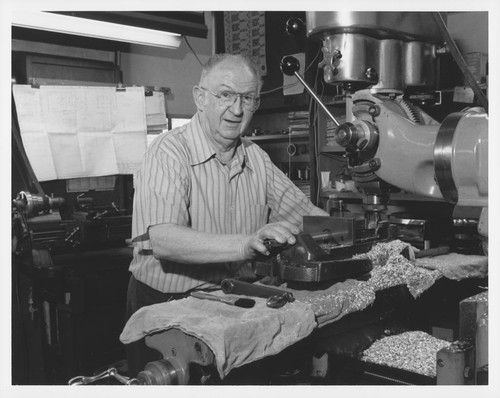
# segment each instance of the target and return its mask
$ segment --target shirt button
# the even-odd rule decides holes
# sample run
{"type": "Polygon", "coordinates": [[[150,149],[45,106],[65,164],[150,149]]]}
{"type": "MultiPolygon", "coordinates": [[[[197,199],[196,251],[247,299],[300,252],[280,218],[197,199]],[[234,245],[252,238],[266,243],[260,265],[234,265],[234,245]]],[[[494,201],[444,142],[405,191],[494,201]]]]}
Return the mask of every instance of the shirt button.
{"type": "Polygon", "coordinates": [[[233,213],[234,213],[235,209],[234,206],[231,206],[229,209],[230,212],[233,213]]]}

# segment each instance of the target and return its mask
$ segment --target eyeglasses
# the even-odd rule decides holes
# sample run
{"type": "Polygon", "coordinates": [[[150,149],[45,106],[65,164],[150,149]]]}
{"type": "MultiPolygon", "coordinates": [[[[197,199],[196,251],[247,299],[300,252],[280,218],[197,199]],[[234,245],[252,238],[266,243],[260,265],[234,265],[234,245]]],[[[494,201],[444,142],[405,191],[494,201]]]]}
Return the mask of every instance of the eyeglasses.
{"type": "Polygon", "coordinates": [[[218,104],[221,106],[225,106],[229,107],[233,105],[236,101],[239,96],[241,99],[242,107],[247,110],[253,112],[257,110],[260,104],[260,97],[256,97],[246,94],[237,93],[232,91],[224,90],[218,93],[215,93],[204,87],[199,87],[202,89],[207,91],[211,94],[218,99],[218,104]]]}

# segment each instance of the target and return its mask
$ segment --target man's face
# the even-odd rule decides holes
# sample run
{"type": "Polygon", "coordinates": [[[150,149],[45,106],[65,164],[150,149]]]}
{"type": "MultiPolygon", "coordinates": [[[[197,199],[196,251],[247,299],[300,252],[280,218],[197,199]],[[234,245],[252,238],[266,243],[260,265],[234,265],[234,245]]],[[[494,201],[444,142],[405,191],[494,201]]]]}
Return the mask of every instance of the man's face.
{"type": "MultiPolygon", "coordinates": [[[[229,106],[220,103],[219,99],[205,89],[204,91],[205,99],[203,113],[204,118],[215,141],[220,143],[229,144],[228,140],[234,141],[238,140],[248,126],[254,113],[243,108],[241,97],[238,97],[234,103],[229,106]]],[[[258,88],[258,84],[254,75],[248,68],[240,63],[236,63],[233,61],[225,61],[217,66],[208,76],[203,86],[214,94],[218,94],[223,91],[228,91],[255,96],[259,95],[258,88]]]]}

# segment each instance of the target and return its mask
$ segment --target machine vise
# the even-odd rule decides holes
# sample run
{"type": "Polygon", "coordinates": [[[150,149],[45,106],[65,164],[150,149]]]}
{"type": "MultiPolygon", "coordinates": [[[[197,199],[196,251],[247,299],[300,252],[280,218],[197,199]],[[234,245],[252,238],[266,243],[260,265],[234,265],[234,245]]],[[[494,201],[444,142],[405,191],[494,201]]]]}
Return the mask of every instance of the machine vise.
{"type": "Polygon", "coordinates": [[[279,281],[298,282],[319,282],[334,281],[360,277],[371,271],[372,265],[369,259],[357,259],[352,257],[358,254],[368,252],[374,243],[387,239],[389,230],[387,221],[379,222],[375,228],[368,228],[364,215],[355,213],[346,213],[342,216],[305,216],[303,222],[304,232],[296,236],[297,242],[293,245],[279,248],[269,243],[270,252],[273,257],[264,261],[257,261],[255,267],[255,274],[276,277],[279,281]]]}

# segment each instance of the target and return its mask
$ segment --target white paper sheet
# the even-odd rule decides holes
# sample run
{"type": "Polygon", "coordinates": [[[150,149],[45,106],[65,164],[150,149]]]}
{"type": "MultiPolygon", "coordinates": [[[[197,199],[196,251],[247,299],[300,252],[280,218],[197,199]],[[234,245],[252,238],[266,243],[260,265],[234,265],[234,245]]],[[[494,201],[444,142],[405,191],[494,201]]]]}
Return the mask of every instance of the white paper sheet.
{"type": "Polygon", "coordinates": [[[114,87],[74,86],[43,86],[36,88],[26,85],[14,85],[13,89],[22,139],[29,160],[39,181],[58,179],[92,177],[120,174],[132,174],[140,165],[146,146],[146,117],[144,87],[133,87],[118,91],[114,87]]]}
{"type": "Polygon", "coordinates": [[[146,111],[146,118],[148,127],[150,128],[158,126],[168,126],[168,121],[166,117],[165,97],[163,92],[158,91],[154,91],[151,96],[147,96],[145,99],[146,111]]]}
{"type": "MultiPolygon", "coordinates": [[[[299,81],[295,75],[291,76],[283,74],[283,96],[299,94],[304,91],[304,87],[299,81]]],[[[304,76],[305,62],[305,53],[299,53],[295,54],[290,54],[298,60],[300,65],[298,73],[303,77],[304,76]]]]}

